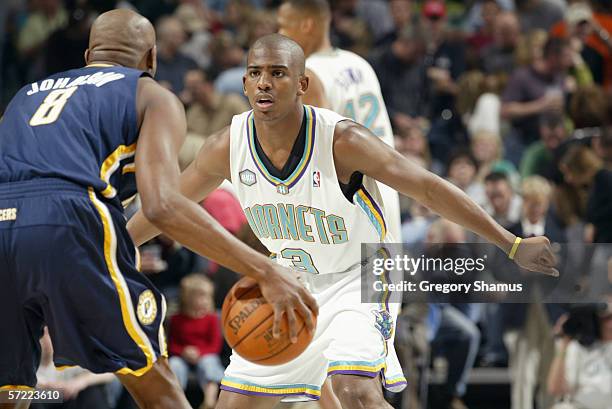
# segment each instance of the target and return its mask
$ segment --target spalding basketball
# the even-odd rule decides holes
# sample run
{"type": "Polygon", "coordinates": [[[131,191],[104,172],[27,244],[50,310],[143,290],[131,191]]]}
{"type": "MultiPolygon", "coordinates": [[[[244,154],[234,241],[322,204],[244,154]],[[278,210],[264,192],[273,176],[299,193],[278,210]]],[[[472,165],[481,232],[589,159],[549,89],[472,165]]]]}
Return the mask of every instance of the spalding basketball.
{"type": "Polygon", "coordinates": [[[260,365],[279,365],[291,361],[301,354],[312,341],[313,333],[309,332],[302,317],[296,311],[296,318],[298,333],[296,343],[291,343],[289,334],[287,317],[283,316],[280,327],[280,337],[276,339],[273,335],[273,325],[274,315],[272,307],[265,300],[257,284],[250,285],[251,279],[243,278],[234,285],[225,298],[222,309],[222,321],[224,336],[230,347],[243,358],[260,365]]]}

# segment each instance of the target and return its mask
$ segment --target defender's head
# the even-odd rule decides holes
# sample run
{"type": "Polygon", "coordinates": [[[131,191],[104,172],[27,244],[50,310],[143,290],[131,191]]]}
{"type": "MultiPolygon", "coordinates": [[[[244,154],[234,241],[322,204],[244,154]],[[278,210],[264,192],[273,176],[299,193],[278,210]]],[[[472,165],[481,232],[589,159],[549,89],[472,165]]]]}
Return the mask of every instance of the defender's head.
{"type": "Polygon", "coordinates": [[[317,51],[324,37],[329,35],[329,30],[331,22],[331,11],[327,0],[286,0],[278,10],[277,19],[280,34],[287,36],[297,42],[303,49],[307,56],[317,51]]]}
{"type": "Polygon", "coordinates": [[[156,70],[157,62],[156,63],[155,32],[153,26],[146,18],[130,10],[124,9],[115,9],[102,14],[94,21],[90,33],[89,46],[85,53],[86,64],[101,62],[108,62],[132,68],[136,68],[154,75],[156,70]]]}
{"type": "Polygon", "coordinates": [[[285,36],[278,34],[271,34],[262,37],[255,42],[250,49],[247,60],[247,70],[243,80],[244,92],[254,110],[256,117],[263,120],[275,120],[283,117],[293,109],[308,88],[308,79],[305,75],[305,59],[303,51],[297,43],[285,36]]]}

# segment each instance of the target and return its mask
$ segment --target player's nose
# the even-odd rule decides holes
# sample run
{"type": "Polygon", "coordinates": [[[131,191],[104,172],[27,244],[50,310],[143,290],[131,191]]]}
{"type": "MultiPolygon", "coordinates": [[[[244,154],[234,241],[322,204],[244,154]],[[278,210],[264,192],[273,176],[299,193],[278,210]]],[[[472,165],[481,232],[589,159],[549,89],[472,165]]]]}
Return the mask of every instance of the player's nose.
{"type": "Polygon", "coordinates": [[[271,76],[265,72],[260,75],[257,85],[260,90],[268,90],[272,87],[271,76]]]}

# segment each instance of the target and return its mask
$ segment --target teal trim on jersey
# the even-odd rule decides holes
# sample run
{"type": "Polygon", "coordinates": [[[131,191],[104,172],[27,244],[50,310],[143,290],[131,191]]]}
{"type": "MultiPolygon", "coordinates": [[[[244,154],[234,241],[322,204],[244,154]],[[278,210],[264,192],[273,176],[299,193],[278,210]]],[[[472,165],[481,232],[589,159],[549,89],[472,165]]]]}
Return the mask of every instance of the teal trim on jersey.
{"type": "Polygon", "coordinates": [[[250,152],[252,158],[256,166],[265,179],[275,186],[282,185],[286,186],[290,188],[296,184],[304,174],[312,156],[314,148],[316,121],[316,116],[313,108],[305,105],[305,112],[307,124],[306,135],[306,145],[301,160],[296,168],[289,177],[283,180],[271,175],[258,155],[255,145],[255,129],[253,112],[250,113],[247,119],[247,133],[250,152]]]}

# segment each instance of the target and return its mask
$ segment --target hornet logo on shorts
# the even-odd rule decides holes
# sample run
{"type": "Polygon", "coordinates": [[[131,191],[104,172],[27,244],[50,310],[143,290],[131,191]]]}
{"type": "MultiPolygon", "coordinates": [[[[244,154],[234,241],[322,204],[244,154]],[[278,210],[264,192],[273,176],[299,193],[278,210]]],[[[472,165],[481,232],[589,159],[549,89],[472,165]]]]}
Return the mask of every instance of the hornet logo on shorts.
{"type": "Polygon", "coordinates": [[[385,310],[380,310],[371,312],[375,315],[376,322],[375,325],[376,328],[381,334],[385,340],[389,340],[391,338],[393,331],[393,320],[390,313],[385,310]]]}
{"type": "Polygon", "coordinates": [[[240,172],[239,171],[240,182],[248,186],[252,186],[253,185],[257,182],[255,173],[247,169],[240,172]]]}
{"type": "Polygon", "coordinates": [[[151,290],[144,290],[140,295],[138,300],[137,313],[138,320],[144,325],[149,325],[153,323],[157,315],[157,304],[154,296],[151,290]]]}

